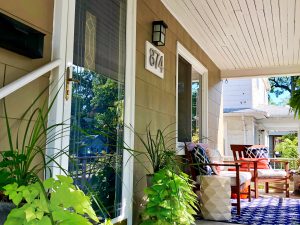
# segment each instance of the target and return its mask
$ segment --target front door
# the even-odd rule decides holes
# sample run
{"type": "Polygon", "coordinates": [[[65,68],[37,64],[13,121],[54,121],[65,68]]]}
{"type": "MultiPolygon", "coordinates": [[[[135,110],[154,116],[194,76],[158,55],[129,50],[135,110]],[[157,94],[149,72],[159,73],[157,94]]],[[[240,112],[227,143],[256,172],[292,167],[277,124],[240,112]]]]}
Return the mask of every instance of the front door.
{"type": "Polygon", "coordinates": [[[124,130],[126,120],[125,115],[126,65],[126,36],[127,0],[76,0],[74,13],[70,13],[71,7],[68,12],[69,16],[69,20],[73,21],[74,31],[67,34],[67,42],[74,39],[74,44],[67,43],[67,58],[73,58],[71,65],[67,65],[67,78],[64,99],[64,120],[70,122],[70,132],[64,140],[67,146],[69,156],[67,160],[61,160],[76,184],[83,190],[92,194],[93,207],[99,216],[112,218],[127,217],[124,213],[124,206],[128,207],[130,203],[125,203],[126,198],[132,191],[128,185],[125,194],[123,178],[128,173],[124,174],[125,162],[123,148],[124,142],[124,136],[128,136],[124,130]]]}

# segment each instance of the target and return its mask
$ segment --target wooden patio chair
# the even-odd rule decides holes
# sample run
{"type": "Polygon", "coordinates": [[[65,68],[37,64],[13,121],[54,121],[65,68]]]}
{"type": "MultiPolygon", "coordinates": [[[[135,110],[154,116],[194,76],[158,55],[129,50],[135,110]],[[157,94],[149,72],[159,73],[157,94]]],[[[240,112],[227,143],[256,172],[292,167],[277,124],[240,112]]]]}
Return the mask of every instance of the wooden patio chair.
{"type": "Polygon", "coordinates": [[[259,197],[258,186],[259,183],[265,183],[265,192],[268,193],[270,188],[278,190],[285,191],[286,193],[286,197],[289,197],[289,162],[285,160],[271,158],[267,158],[269,162],[280,163],[284,163],[284,170],[279,169],[265,168],[260,168],[260,163],[263,158],[249,158],[248,154],[246,154],[246,149],[253,145],[243,145],[231,144],[231,148],[235,162],[241,163],[241,166],[245,161],[247,164],[247,166],[242,166],[241,171],[250,171],[252,174],[252,181],[254,184],[254,189],[251,189],[251,191],[254,191],[254,197],[257,198],[259,197]],[[270,187],[269,182],[275,183],[279,183],[283,184],[283,188],[271,186],[270,187]]]}
{"type": "Polygon", "coordinates": [[[187,172],[195,183],[195,187],[194,192],[198,191],[199,190],[201,185],[198,181],[202,179],[199,179],[199,166],[219,166],[230,167],[234,166],[236,170],[234,171],[236,172],[225,171],[219,175],[213,175],[216,176],[223,176],[230,177],[231,179],[231,194],[233,195],[235,194],[237,200],[235,204],[233,201],[232,205],[237,207],[237,215],[240,215],[241,209],[241,204],[240,206],[241,198],[241,194],[247,195],[248,200],[250,203],[251,199],[251,191],[250,187],[251,179],[251,174],[247,172],[240,172],[240,163],[236,162],[232,163],[203,163],[195,162],[194,158],[192,155],[191,151],[189,151],[187,145],[185,145],[185,162],[187,166],[188,171],[187,172]],[[246,188],[248,192],[243,192],[246,188]]]}

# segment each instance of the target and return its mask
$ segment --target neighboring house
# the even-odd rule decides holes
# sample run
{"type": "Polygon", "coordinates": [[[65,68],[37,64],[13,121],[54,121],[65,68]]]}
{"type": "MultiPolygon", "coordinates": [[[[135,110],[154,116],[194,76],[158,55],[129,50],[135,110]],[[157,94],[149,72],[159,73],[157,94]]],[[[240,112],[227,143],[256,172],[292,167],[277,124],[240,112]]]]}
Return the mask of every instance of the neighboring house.
{"type": "Polygon", "coordinates": [[[270,156],[274,157],[274,149],[277,138],[285,134],[299,132],[299,121],[294,118],[289,106],[284,106],[268,105],[268,91],[271,89],[267,78],[254,78],[252,79],[235,79],[225,80],[223,83],[224,118],[224,156],[231,156],[230,144],[261,144],[269,146],[270,150],[270,156]]]}

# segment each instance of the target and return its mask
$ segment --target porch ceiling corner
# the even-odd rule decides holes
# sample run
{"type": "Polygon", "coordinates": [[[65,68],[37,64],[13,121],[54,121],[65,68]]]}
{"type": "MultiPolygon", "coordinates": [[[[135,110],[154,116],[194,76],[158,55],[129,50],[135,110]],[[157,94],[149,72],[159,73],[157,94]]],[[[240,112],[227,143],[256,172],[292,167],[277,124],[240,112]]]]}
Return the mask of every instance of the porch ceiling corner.
{"type": "Polygon", "coordinates": [[[285,0],[274,1],[266,0],[222,0],[218,1],[206,0],[161,0],[168,9],[220,69],[222,78],[246,77],[286,75],[293,75],[300,74],[300,57],[299,53],[300,33],[300,1],[296,0],[289,1],[285,0]]]}

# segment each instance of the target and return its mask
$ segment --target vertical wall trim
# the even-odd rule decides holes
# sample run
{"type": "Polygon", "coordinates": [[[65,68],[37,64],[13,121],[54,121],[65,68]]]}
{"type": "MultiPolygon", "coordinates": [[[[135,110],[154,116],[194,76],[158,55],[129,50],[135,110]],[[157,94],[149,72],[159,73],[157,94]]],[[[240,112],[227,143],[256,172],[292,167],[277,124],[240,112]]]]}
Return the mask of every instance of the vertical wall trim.
{"type": "MultiPolygon", "coordinates": [[[[134,148],[134,134],[131,129],[134,129],[135,115],[135,94],[136,60],[136,22],[137,0],[127,0],[126,35],[126,59],[125,82],[125,108],[124,121],[125,125],[124,130],[124,141],[128,148],[134,148]]],[[[122,202],[123,210],[122,208],[121,218],[117,218],[112,222],[116,222],[126,218],[128,225],[132,225],[133,205],[133,182],[134,164],[134,160],[132,156],[128,151],[123,151],[123,179],[122,198],[122,202]]]]}
{"type": "MultiPolygon", "coordinates": [[[[66,48],[68,23],[68,6],[69,0],[54,0],[53,23],[53,27],[52,50],[52,60],[59,58],[64,60],[57,69],[53,70],[50,76],[50,82],[51,84],[49,92],[49,101],[50,103],[57,93],[56,99],[52,108],[50,112],[48,122],[48,126],[50,126],[57,123],[61,123],[64,119],[64,76],[66,65],[66,48]]],[[[50,133],[49,136],[56,134],[60,134],[55,141],[52,142],[47,145],[47,154],[52,155],[57,154],[60,149],[62,149],[62,141],[63,135],[61,127],[58,127],[50,133]]],[[[57,158],[59,164],[64,168],[67,168],[66,162],[68,164],[67,155],[57,158]]],[[[55,175],[63,173],[60,168],[59,168],[53,163],[52,175],[55,175]]],[[[49,175],[47,173],[47,178],[49,175]]]]}

